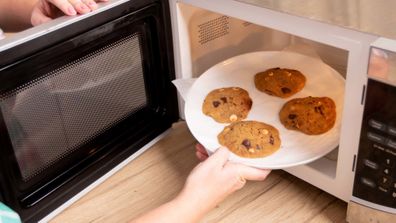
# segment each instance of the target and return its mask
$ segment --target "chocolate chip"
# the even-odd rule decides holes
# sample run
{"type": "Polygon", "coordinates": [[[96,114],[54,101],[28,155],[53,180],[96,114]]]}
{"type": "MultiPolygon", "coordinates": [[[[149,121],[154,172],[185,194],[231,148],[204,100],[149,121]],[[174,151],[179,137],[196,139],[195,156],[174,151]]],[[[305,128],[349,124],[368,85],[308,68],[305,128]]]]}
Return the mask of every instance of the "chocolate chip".
{"type": "Polygon", "coordinates": [[[293,120],[294,119],[298,116],[295,114],[290,114],[289,113],[288,118],[293,120]]]}
{"type": "Polygon", "coordinates": [[[270,91],[272,90],[265,89],[264,91],[270,95],[274,95],[274,92],[270,91]]]}
{"type": "Polygon", "coordinates": [[[219,98],[224,102],[222,103],[227,103],[227,99],[228,98],[224,97],[219,98]]]}
{"type": "Polygon", "coordinates": [[[290,89],[286,87],[282,87],[281,89],[282,93],[287,94],[287,93],[291,93],[291,89],[290,89]]]}
{"type": "Polygon", "coordinates": [[[249,110],[252,106],[252,102],[253,103],[250,99],[247,103],[249,110]]]}
{"type": "Polygon", "coordinates": [[[259,150],[263,149],[258,145],[256,145],[256,149],[259,150]]]}
{"type": "Polygon", "coordinates": [[[274,145],[274,139],[272,135],[270,135],[269,142],[271,145],[274,145]]]}
{"type": "Polygon", "coordinates": [[[320,113],[323,117],[324,113],[323,110],[323,106],[315,106],[314,108],[316,113],[320,113]]]}
{"type": "Polygon", "coordinates": [[[213,101],[213,103],[212,103],[214,107],[218,107],[220,104],[220,102],[218,101],[213,101]]]}
{"type": "Polygon", "coordinates": [[[245,138],[242,142],[242,145],[246,147],[247,149],[251,147],[251,145],[250,140],[246,139],[245,138]]]}

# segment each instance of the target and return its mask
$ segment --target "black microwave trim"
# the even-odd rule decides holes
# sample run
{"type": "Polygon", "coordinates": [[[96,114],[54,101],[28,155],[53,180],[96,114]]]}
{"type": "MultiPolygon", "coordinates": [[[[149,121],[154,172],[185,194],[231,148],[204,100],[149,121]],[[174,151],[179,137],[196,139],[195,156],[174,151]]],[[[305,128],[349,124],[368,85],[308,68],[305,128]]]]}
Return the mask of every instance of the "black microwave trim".
{"type": "MultiPolygon", "coordinates": [[[[169,10],[166,8],[169,0],[162,1],[163,3],[159,0],[130,0],[132,1],[127,1],[108,10],[103,11],[86,18],[84,20],[78,21],[61,28],[58,30],[52,31],[36,38],[0,52],[0,67],[4,68],[12,64],[16,61],[19,61],[30,56],[31,55],[56,44],[92,29],[98,26],[128,14],[135,13],[152,4],[159,4],[166,5],[166,7],[162,7],[163,15],[169,14],[169,10]]],[[[168,28],[170,26],[164,24],[168,28]]]]}
{"type": "MultiPolygon", "coordinates": [[[[72,179],[68,182],[64,182],[68,189],[56,190],[38,198],[21,193],[17,199],[9,193],[5,193],[2,199],[17,212],[21,214],[23,220],[28,222],[38,220],[43,217],[56,207],[62,204],[68,199],[80,191],[133,153],[162,132],[169,128],[173,122],[177,121],[178,117],[177,95],[175,89],[170,82],[175,78],[174,73],[172,43],[170,24],[170,17],[167,1],[135,1],[125,3],[112,9],[88,18],[84,20],[38,38],[13,49],[15,53],[7,57],[7,61],[14,61],[0,69],[0,72],[17,65],[22,61],[31,59],[33,55],[42,53],[44,48],[57,45],[68,39],[73,38],[87,31],[86,24],[92,28],[96,26],[89,23],[99,26],[105,24],[103,18],[109,19],[105,21],[111,21],[118,17],[123,16],[125,12],[147,14],[147,8],[155,8],[157,15],[153,17],[158,30],[158,32],[152,32],[151,35],[158,40],[158,46],[148,50],[150,55],[156,53],[161,56],[156,57],[155,62],[158,66],[156,71],[161,72],[162,75],[150,77],[155,78],[158,88],[153,87],[149,92],[162,96],[158,98],[150,96],[154,101],[152,103],[159,106],[140,112],[151,117],[147,119],[141,118],[140,121],[145,122],[141,126],[142,135],[138,141],[133,135],[125,136],[125,140],[112,147],[124,149],[115,157],[106,156],[102,161],[106,164],[99,168],[86,167],[91,169],[82,173],[77,177],[72,179]],[[137,3],[138,5],[143,2],[150,3],[144,10],[140,9],[136,12],[133,12],[137,7],[128,7],[137,3]],[[17,52],[25,47],[25,51],[17,52]],[[49,40],[43,43],[43,39],[49,40]],[[29,46],[33,46],[30,50],[29,46]]],[[[0,170],[0,187],[8,191],[12,191],[18,194],[15,190],[15,185],[9,185],[2,179],[11,179],[13,176],[5,176],[0,170]]],[[[127,121],[119,125],[119,130],[114,131],[119,133],[122,138],[123,130],[130,123],[127,121]]],[[[0,168],[10,168],[2,162],[0,168]]],[[[5,132],[5,126],[3,125],[0,130],[5,132]]],[[[8,51],[0,52],[1,57],[8,51]]],[[[5,135],[1,136],[3,143],[5,135]]],[[[98,156],[106,154],[98,154],[98,156]]]]}

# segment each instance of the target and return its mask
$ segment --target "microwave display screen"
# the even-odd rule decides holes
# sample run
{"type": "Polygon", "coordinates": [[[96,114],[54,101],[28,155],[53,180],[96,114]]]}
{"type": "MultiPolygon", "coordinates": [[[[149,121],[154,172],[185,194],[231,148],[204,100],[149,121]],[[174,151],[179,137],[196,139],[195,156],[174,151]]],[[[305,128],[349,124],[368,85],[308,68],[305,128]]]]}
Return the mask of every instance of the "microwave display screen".
{"type": "Polygon", "coordinates": [[[27,181],[73,151],[80,146],[87,143],[91,139],[120,122],[131,114],[147,105],[147,98],[144,81],[141,46],[139,33],[134,33],[116,42],[95,51],[83,57],[71,62],[32,81],[10,92],[0,95],[0,105],[2,114],[7,127],[21,175],[23,180],[27,181]]]}
{"type": "Polygon", "coordinates": [[[396,52],[394,52],[374,47],[372,47],[370,51],[370,57],[368,69],[368,75],[373,78],[381,80],[385,82],[388,82],[394,85],[396,85],[396,52]]]}

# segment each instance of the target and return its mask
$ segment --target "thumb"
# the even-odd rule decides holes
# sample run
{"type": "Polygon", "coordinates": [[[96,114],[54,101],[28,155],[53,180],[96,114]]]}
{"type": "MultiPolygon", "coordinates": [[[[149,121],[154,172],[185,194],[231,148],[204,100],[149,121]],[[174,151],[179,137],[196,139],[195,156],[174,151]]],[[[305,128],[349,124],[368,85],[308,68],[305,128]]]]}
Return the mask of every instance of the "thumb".
{"type": "Polygon", "coordinates": [[[230,153],[227,148],[221,147],[220,147],[210,156],[208,158],[205,162],[208,164],[206,165],[212,168],[221,168],[225,165],[228,160],[230,153]]]}
{"type": "Polygon", "coordinates": [[[248,166],[242,165],[243,164],[238,164],[238,170],[241,178],[248,180],[261,181],[262,181],[270,174],[271,170],[265,169],[260,169],[248,166]]]}
{"type": "Polygon", "coordinates": [[[43,14],[40,9],[36,7],[36,8],[33,9],[31,17],[31,24],[34,26],[36,26],[47,22],[53,19],[43,14]]]}

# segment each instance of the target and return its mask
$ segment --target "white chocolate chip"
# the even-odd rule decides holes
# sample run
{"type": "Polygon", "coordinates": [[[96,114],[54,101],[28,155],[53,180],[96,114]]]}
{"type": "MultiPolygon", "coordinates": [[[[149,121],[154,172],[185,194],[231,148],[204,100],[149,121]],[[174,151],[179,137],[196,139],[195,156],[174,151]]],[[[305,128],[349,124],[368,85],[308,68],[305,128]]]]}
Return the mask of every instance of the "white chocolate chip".
{"type": "Polygon", "coordinates": [[[235,87],[231,88],[234,90],[239,90],[239,88],[235,87]]]}
{"type": "Polygon", "coordinates": [[[293,73],[287,72],[287,76],[290,77],[292,74],[293,73]]]}
{"type": "Polygon", "coordinates": [[[267,75],[271,76],[275,75],[271,72],[267,75]]]}
{"type": "Polygon", "coordinates": [[[226,89],[222,88],[220,89],[218,90],[220,91],[224,91],[226,89]]]}
{"type": "Polygon", "coordinates": [[[233,114],[229,117],[230,121],[236,121],[238,119],[237,115],[233,114]]]}
{"type": "Polygon", "coordinates": [[[260,132],[262,132],[262,134],[266,135],[270,132],[266,129],[264,129],[260,132]]]}
{"type": "Polygon", "coordinates": [[[255,152],[253,148],[251,148],[247,150],[251,153],[254,153],[255,152]]]}

